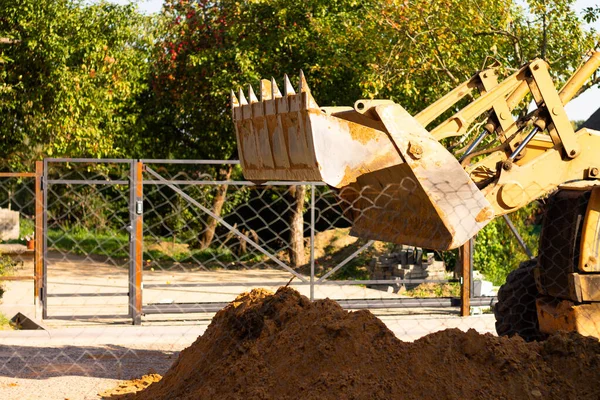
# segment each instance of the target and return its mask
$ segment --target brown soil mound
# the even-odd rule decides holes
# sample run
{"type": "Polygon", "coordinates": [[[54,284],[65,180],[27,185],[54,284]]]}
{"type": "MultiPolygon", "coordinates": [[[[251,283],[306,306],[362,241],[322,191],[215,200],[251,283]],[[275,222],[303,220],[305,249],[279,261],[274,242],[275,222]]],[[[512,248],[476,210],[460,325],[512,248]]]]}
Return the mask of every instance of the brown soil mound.
{"type": "Polygon", "coordinates": [[[243,294],[216,315],[204,335],[182,353],[163,379],[137,394],[136,399],[455,399],[600,399],[600,345],[597,340],[574,334],[555,335],[543,343],[526,343],[520,338],[509,339],[479,334],[473,330],[466,332],[452,329],[429,335],[413,343],[402,342],[378,319],[368,311],[346,312],[337,303],[328,300],[311,302],[291,288],[281,288],[274,295],[262,289],[243,294]]]}

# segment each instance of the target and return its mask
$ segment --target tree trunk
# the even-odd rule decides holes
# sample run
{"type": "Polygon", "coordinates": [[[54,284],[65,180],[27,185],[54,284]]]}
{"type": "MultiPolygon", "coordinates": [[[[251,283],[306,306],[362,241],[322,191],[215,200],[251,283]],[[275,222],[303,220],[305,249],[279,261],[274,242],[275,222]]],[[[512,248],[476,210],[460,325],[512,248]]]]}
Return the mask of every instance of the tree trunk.
{"type": "Polygon", "coordinates": [[[289,223],[290,225],[290,237],[288,253],[290,258],[290,264],[292,268],[295,268],[305,264],[304,242],[303,231],[303,221],[304,199],[306,190],[305,186],[298,185],[296,186],[290,186],[290,194],[292,199],[289,223]]]}
{"type": "MultiPolygon", "coordinates": [[[[209,216],[207,222],[205,231],[204,231],[200,240],[202,249],[209,247],[214,239],[215,232],[218,222],[215,218],[209,216]]],[[[222,184],[217,186],[217,190],[213,200],[212,208],[212,212],[218,216],[220,216],[225,201],[228,188],[228,184],[222,184]]],[[[222,180],[229,181],[233,169],[233,165],[229,165],[226,170],[221,170],[220,174],[224,179],[222,180]]]]}

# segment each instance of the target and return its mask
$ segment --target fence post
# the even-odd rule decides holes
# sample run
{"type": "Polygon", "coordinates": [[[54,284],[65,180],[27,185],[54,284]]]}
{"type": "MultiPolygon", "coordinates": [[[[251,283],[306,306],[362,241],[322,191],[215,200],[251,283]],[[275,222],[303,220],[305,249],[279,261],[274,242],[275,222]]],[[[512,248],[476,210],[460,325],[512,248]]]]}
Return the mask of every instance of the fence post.
{"type": "Polygon", "coordinates": [[[34,296],[35,318],[41,318],[43,313],[42,301],[43,281],[43,267],[44,259],[43,255],[44,243],[44,226],[43,222],[44,210],[44,200],[42,188],[43,182],[44,165],[43,161],[35,161],[35,228],[34,241],[35,245],[34,254],[34,296]]]}
{"type": "Polygon", "coordinates": [[[136,164],[136,171],[137,175],[136,184],[136,211],[137,215],[136,224],[136,239],[135,243],[136,249],[135,274],[136,298],[135,297],[136,324],[141,324],[142,308],[142,285],[143,263],[143,170],[144,166],[142,161],[138,160],[136,164]]]}
{"type": "Polygon", "coordinates": [[[129,277],[129,294],[130,315],[133,325],[140,325],[142,314],[142,283],[143,261],[143,162],[139,160],[135,161],[132,160],[131,166],[130,195],[130,204],[131,220],[132,224],[130,233],[131,237],[131,243],[130,247],[131,255],[131,265],[129,277]]]}
{"type": "Polygon", "coordinates": [[[42,319],[47,319],[48,317],[47,291],[48,265],[48,248],[47,244],[48,238],[48,199],[49,195],[48,172],[48,158],[43,160],[41,184],[42,194],[42,226],[41,230],[42,234],[42,275],[40,287],[41,293],[42,319]]]}
{"type": "Polygon", "coordinates": [[[313,301],[314,299],[314,287],[315,265],[315,254],[314,250],[315,242],[315,185],[313,182],[311,185],[311,210],[310,219],[311,217],[310,230],[311,234],[310,241],[310,274],[311,272],[310,281],[310,300],[313,301]]]}
{"type": "Polygon", "coordinates": [[[462,275],[461,298],[461,305],[460,316],[469,316],[470,314],[471,281],[472,267],[472,243],[473,239],[471,239],[461,247],[460,256],[462,275]]]}

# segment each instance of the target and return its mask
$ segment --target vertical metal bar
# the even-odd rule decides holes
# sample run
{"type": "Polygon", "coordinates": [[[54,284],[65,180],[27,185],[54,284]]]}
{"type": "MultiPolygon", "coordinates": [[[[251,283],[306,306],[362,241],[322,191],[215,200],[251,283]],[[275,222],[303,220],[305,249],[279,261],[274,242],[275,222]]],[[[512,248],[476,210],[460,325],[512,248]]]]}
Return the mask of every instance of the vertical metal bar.
{"type": "Polygon", "coordinates": [[[508,161],[514,161],[515,159],[519,154],[529,143],[535,136],[538,132],[539,132],[540,128],[536,126],[525,138],[518,146],[509,157],[508,161]]]}
{"type": "Polygon", "coordinates": [[[461,162],[473,152],[481,142],[489,133],[487,130],[483,130],[482,132],[473,142],[467,149],[464,154],[460,157],[459,162],[461,162]]]}
{"type": "Polygon", "coordinates": [[[135,262],[134,266],[135,278],[135,306],[134,325],[141,325],[142,309],[142,301],[143,257],[143,172],[143,162],[139,160],[136,163],[135,174],[136,172],[135,187],[135,225],[134,229],[135,235],[135,240],[134,244],[135,248],[135,262]]]}
{"type": "Polygon", "coordinates": [[[310,216],[311,220],[310,231],[311,231],[310,244],[310,267],[311,271],[310,280],[310,300],[314,302],[314,288],[315,266],[315,255],[314,251],[315,245],[315,185],[311,183],[311,212],[310,216]]]}
{"type": "Polygon", "coordinates": [[[513,234],[517,240],[520,246],[530,259],[533,259],[534,257],[531,251],[528,247],[524,240],[521,236],[516,228],[512,222],[509,216],[505,214],[503,217],[504,220],[513,234]]]}
{"type": "Polygon", "coordinates": [[[128,281],[128,315],[132,320],[132,324],[135,324],[135,261],[136,257],[135,253],[134,234],[136,214],[135,213],[135,200],[136,176],[137,178],[136,169],[137,163],[132,158],[129,165],[129,203],[128,201],[129,209],[129,225],[128,229],[129,237],[129,258],[128,281]]]}
{"type": "Polygon", "coordinates": [[[42,227],[43,231],[42,238],[42,248],[43,252],[42,261],[42,283],[41,287],[42,309],[42,318],[44,319],[48,318],[47,299],[48,285],[47,287],[48,263],[48,204],[48,163],[46,159],[44,159],[43,164],[42,190],[43,202],[43,208],[42,227]]]}
{"type": "Polygon", "coordinates": [[[471,246],[470,241],[461,246],[461,255],[460,259],[462,272],[461,303],[460,314],[462,316],[469,316],[470,314],[471,276],[471,246]]]}
{"type": "Polygon", "coordinates": [[[474,282],[473,278],[474,268],[473,258],[474,252],[474,247],[475,239],[471,238],[468,243],[469,243],[469,273],[470,289],[469,298],[473,298],[474,288],[474,282]]]}
{"type": "Polygon", "coordinates": [[[43,245],[44,239],[43,218],[44,208],[42,187],[43,181],[42,182],[44,167],[43,161],[35,161],[35,230],[34,239],[35,243],[34,258],[34,296],[35,318],[41,318],[42,314],[41,294],[43,285],[43,245]]]}

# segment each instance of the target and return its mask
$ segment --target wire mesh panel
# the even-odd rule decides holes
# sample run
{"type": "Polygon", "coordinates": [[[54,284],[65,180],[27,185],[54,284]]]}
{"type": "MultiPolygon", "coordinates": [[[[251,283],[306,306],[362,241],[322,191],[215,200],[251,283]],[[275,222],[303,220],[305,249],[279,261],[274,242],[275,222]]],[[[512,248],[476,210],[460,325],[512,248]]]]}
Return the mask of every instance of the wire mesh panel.
{"type": "Polygon", "coordinates": [[[23,312],[35,316],[34,291],[34,257],[35,233],[35,177],[33,173],[29,172],[0,171],[0,312],[6,316],[11,317],[18,312],[23,312]]]}
{"type": "Polygon", "coordinates": [[[315,292],[326,298],[332,292],[336,294],[334,298],[347,308],[400,309],[411,314],[424,307],[446,313],[458,304],[456,300],[462,289],[455,270],[455,259],[452,255],[417,246],[414,237],[404,243],[397,238],[411,231],[416,235],[434,241],[439,234],[419,220],[424,206],[417,201],[403,201],[415,186],[409,178],[405,178],[401,184],[381,187],[370,185],[357,185],[334,191],[325,187],[320,193],[316,204],[324,204],[323,210],[317,206],[318,219],[324,228],[319,239],[336,240],[342,231],[347,244],[337,252],[324,256],[322,266],[317,259],[317,276],[315,292]],[[368,237],[372,239],[360,239],[355,236],[368,237]],[[347,226],[350,228],[337,228],[337,226],[347,226]],[[327,222],[333,217],[335,222],[327,222]],[[406,192],[400,196],[399,191],[406,192]]]}
{"type": "Polygon", "coordinates": [[[303,233],[310,230],[309,221],[304,218],[307,192],[305,185],[280,185],[255,186],[249,182],[234,179],[241,174],[237,164],[212,165],[208,164],[162,164],[150,162],[145,165],[144,185],[144,313],[151,314],[214,311],[243,291],[253,287],[277,287],[285,284],[294,276],[296,284],[307,284],[309,278],[296,267],[306,264],[310,253],[303,233]]]}
{"type": "Polygon", "coordinates": [[[131,261],[130,256],[131,205],[130,192],[131,162],[87,162],[47,160],[44,179],[45,201],[45,280],[45,318],[103,318],[126,317],[130,315],[129,297],[130,293],[129,281],[131,261]]]}
{"type": "MultiPolygon", "coordinates": [[[[361,184],[338,190],[319,183],[299,182],[269,182],[257,185],[244,180],[237,162],[146,160],[87,160],[51,159],[46,161],[44,181],[45,201],[45,294],[46,317],[73,318],[77,315],[94,317],[131,316],[139,324],[142,312],[148,316],[218,310],[242,291],[255,287],[276,288],[289,283],[311,299],[332,298],[347,308],[399,308],[414,311],[420,307],[437,308],[444,313],[457,311],[463,286],[457,251],[436,251],[420,246],[358,238],[370,229],[393,232],[414,231],[424,238],[439,236],[437,231],[417,221],[422,205],[418,202],[399,202],[397,198],[409,198],[415,183],[407,176],[400,185],[381,187],[361,184]],[[136,185],[144,189],[136,194],[136,185]]],[[[479,257],[479,243],[485,243],[485,235],[475,240],[475,261],[484,276],[466,283],[479,299],[471,305],[489,307],[495,302],[491,286],[496,270],[486,266],[486,257],[479,257]]]]}
{"type": "MultiPolygon", "coordinates": [[[[456,307],[460,286],[451,265],[445,264],[443,255],[416,247],[362,239],[350,234],[357,219],[373,217],[362,213],[358,202],[371,201],[361,194],[346,195],[317,183],[270,182],[260,185],[241,180],[239,166],[231,162],[223,164],[189,163],[146,160],[144,178],[144,250],[143,257],[144,279],[144,313],[148,315],[217,310],[241,292],[253,287],[275,288],[288,283],[312,299],[327,298],[338,300],[345,308],[417,308],[425,305],[442,308],[456,307]],[[434,297],[433,301],[420,300],[424,297],[434,297]]],[[[492,300],[484,300],[482,304],[490,305],[492,300]]]]}

